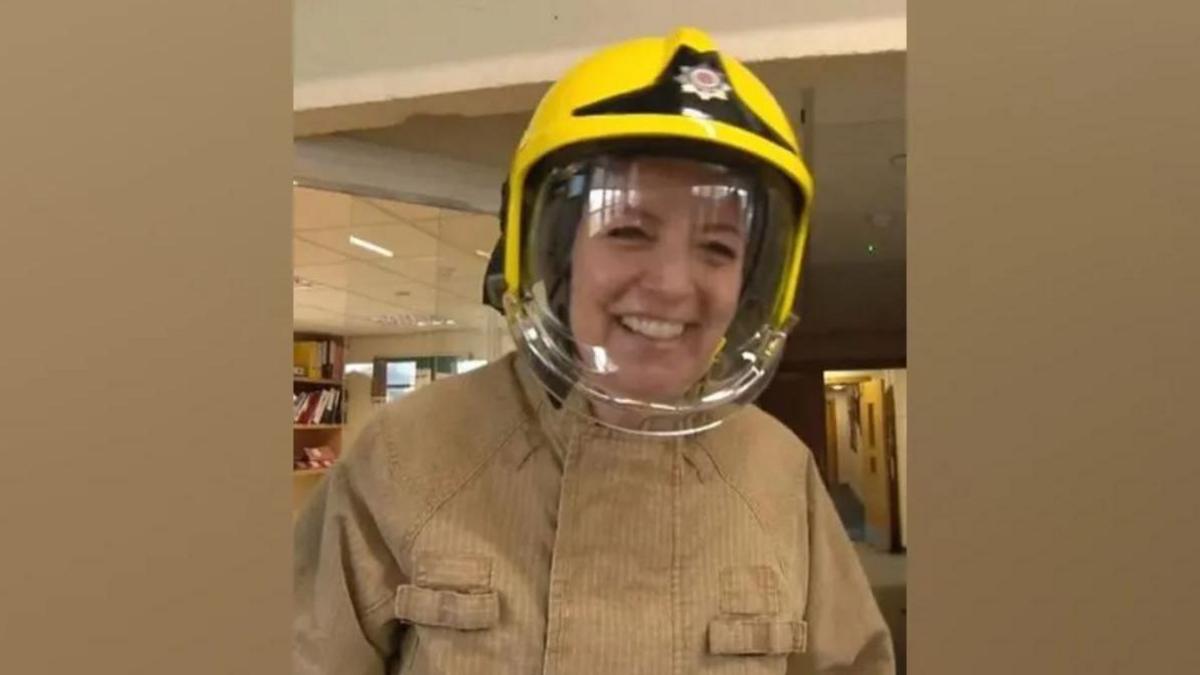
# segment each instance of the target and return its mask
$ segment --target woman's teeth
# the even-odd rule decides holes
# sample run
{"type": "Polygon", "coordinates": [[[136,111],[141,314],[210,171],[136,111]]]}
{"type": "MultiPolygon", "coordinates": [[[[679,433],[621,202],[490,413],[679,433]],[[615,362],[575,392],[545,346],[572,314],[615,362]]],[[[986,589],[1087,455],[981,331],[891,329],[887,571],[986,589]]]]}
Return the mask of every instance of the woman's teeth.
{"type": "Polygon", "coordinates": [[[634,316],[623,316],[620,320],[625,327],[638,334],[654,339],[666,340],[675,338],[682,334],[684,327],[683,323],[651,319],[634,316]]]}

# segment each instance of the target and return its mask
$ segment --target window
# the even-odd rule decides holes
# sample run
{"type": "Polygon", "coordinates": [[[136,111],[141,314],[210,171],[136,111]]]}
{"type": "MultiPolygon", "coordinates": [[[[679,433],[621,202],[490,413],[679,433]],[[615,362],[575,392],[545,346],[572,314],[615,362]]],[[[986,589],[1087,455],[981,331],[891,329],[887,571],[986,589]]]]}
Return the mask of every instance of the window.
{"type": "Polygon", "coordinates": [[[398,360],[386,362],[385,398],[387,402],[391,402],[409,393],[416,388],[418,380],[418,372],[416,360],[398,360]]]}
{"type": "Polygon", "coordinates": [[[460,359],[456,365],[456,370],[457,374],[462,374],[483,366],[487,364],[487,360],[465,359],[460,359]]]}
{"type": "Polygon", "coordinates": [[[453,356],[432,356],[428,357],[379,358],[375,359],[372,375],[372,398],[377,402],[390,402],[398,399],[438,378],[447,377],[467,372],[486,364],[487,360],[482,360],[453,356]]]}

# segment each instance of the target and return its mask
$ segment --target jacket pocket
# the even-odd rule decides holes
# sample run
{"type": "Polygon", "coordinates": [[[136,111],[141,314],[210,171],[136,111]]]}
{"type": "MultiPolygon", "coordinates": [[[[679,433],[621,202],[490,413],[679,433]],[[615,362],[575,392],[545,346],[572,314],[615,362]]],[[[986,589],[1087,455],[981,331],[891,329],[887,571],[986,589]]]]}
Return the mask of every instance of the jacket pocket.
{"type": "Polygon", "coordinates": [[[775,655],[806,651],[807,625],[804,621],[779,620],[771,617],[756,617],[754,618],[720,618],[712,620],[708,627],[708,645],[710,654],[735,655],[775,655]]]}
{"type": "Polygon", "coordinates": [[[499,620],[499,597],[491,583],[491,560],[481,556],[455,555],[425,553],[416,556],[413,583],[401,585],[397,588],[394,603],[394,616],[402,622],[461,630],[482,630],[496,625],[499,620]]]}
{"type": "Polygon", "coordinates": [[[458,590],[463,592],[488,591],[492,589],[492,559],[482,556],[426,552],[417,554],[414,561],[415,565],[413,584],[425,588],[458,590]]]}
{"type": "Polygon", "coordinates": [[[802,621],[790,620],[790,612],[783,611],[783,591],[778,573],[770,565],[743,565],[724,568],[719,577],[719,603],[720,615],[708,623],[708,646],[710,654],[731,655],[778,655],[806,651],[807,625],[802,621]]]}
{"type": "Polygon", "coordinates": [[[778,576],[773,568],[766,565],[750,565],[724,568],[719,579],[719,605],[722,613],[740,615],[774,614],[780,610],[780,586],[778,576]]]}

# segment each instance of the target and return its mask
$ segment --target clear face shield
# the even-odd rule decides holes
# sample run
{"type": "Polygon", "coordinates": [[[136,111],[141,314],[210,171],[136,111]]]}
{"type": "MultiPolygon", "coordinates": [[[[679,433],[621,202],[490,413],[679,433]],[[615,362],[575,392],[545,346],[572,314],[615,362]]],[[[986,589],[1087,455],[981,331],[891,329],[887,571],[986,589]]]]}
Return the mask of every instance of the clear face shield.
{"type": "Polygon", "coordinates": [[[775,320],[798,234],[796,197],[789,183],[771,170],[690,159],[615,154],[595,156],[549,169],[529,187],[527,226],[522,240],[521,290],[507,310],[520,346],[534,358],[544,384],[560,401],[574,397],[583,412],[602,424],[638,433],[668,435],[693,433],[713,426],[738,406],[752,400],[766,384],[781,353],[788,326],[775,320]]]}

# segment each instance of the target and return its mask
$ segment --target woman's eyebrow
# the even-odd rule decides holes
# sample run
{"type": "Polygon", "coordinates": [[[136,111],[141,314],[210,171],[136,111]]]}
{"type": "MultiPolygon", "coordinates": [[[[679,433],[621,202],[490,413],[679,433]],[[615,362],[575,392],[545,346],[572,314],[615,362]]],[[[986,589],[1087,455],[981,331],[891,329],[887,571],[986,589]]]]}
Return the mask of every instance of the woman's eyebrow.
{"type": "Polygon", "coordinates": [[[622,224],[618,218],[613,218],[610,212],[616,212],[619,216],[636,215],[640,225],[652,228],[656,231],[662,227],[662,220],[655,215],[639,207],[618,202],[616,203],[602,204],[597,207],[587,210],[581,219],[586,225],[589,236],[595,236],[603,231],[607,231],[622,224]]]}
{"type": "Polygon", "coordinates": [[[597,208],[590,210],[589,214],[603,213],[613,211],[623,215],[631,214],[639,216],[647,220],[650,224],[657,225],[661,225],[663,220],[654,213],[641,207],[631,205],[626,202],[612,202],[614,203],[602,204],[597,208]]]}

